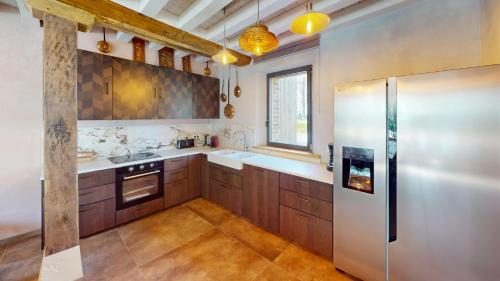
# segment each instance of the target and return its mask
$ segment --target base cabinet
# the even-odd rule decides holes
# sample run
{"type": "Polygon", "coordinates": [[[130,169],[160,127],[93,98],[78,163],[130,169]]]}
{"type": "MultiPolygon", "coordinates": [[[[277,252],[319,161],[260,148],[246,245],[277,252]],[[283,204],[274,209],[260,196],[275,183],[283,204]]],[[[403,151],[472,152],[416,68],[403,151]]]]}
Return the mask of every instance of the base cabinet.
{"type": "Polygon", "coordinates": [[[292,209],[283,205],[280,205],[280,231],[282,236],[290,240],[292,240],[304,247],[312,250],[330,258],[332,257],[332,237],[333,227],[332,222],[318,218],[309,214],[292,209]]]}
{"type": "Polygon", "coordinates": [[[117,225],[121,224],[143,217],[163,209],[163,198],[161,198],[150,201],[130,207],[126,209],[120,210],[116,212],[116,223],[117,225]]]}
{"type": "Polygon", "coordinates": [[[166,183],[164,187],[165,188],[164,193],[164,202],[165,208],[171,207],[187,201],[188,196],[187,179],[183,179],[181,180],[169,183],[166,183]]]}
{"type": "Polygon", "coordinates": [[[239,171],[224,167],[211,165],[209,168],[209,175],[210,179],[209,184],[209,199],[234,213],[238,215],[242,215],[243,209],[243,195],[242,186],[243,178],[239,171]]]}
{"type": "Polygon", "coordinates": [[[187,194],[187,198],[188,200],[196,198],[201,196],[201,157],[198,153],[198,155],[192,155],[188,157],[188,173],[187,194]]]}
{"type": "Polygon", "coordinates": [[[86,205],[79,206],[79,223],[80,237],[85,237],[104,230],[111,228],[115,226],[115,197],[107,200],[99,202],[86,205]]]}
{"type": "Polygon", "coordinates": [[[209,199],[209,167],[207,157],[206,155],[201,155],[201,169],[200,174],[201,178],[200,180],[201,196],[204,198],[209,199]]]}
{"type": "Polygon", "coordinates": [[[247,218],[253,223],[258,225],[274,233],[279,233],[279,173],[271,170],[250,166],[246,165],[244,169],[243,202],[243,216],[247,218]]]}

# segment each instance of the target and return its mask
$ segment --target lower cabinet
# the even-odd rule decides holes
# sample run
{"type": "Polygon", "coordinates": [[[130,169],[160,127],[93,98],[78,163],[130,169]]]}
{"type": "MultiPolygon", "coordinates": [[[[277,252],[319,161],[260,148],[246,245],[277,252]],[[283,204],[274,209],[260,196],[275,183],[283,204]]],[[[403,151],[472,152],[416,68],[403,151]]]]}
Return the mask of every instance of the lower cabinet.
{"type": "Polygon", "coordinates": [[[163,209],[163,198],[160,198],[133,206],[116,212],[116,223],[117,225],[125,223],[145,216],[161,210],[163,209]]]}
{"type": "Polygon", "coordinates": [[[204,198],[209,199],[209,167],[207,157],[207,155],[201,155],[201,166],[200,177],[201,175],[200,182],[201,196],[204,198]]]}
{"type": "Polygon", "coordinates": [[[187,199],[189,200],[201,196],[201,155],[197,154],[198,155],[192,155],[188,157],[188,173],[187,194],[187,199]]]}
{"type": "Polygon", "coordinates": [[[164,204],[165,208],[171,207],[179,204],[184,202],[188,200],[188,191],[187,182],[186,178],[181,180],[169,183],[164,184],[164,204]]]}
{"type": "Polygon", "coordinates": [[[235,170],[225,167],[211,165],[209,168],[209,175],[210,179],[209,184],[209,199],[236,214],[242,215],[243,209],[243,205],[242,176],[240,171],[235,170]]]}
{"type": "Polygon", "coordinates": [[[243,202],[243,216],[247,218],[253,223],[258,225],[274,233],[279,233],[280,224],[279,223],[279,173],[274,171],[246,165],[244,169],[243,202]]]}
{"type": "Polygon", "coordinates": [[[323,255],[331,258],[333,251],[332,247],[333,243],[332,239],[333,235],[333,227],[332,222],[318,218],[303,212],[281,205],[280,206],[280,230],[283,237],[296,242],[302,246],[317,252],[323,255]]]}
{"type": "Polygon", "coordinates": [[[110,199],[106,200],[95,203],[79,206],[79,223],[80,237],[85,237],[104,230],[111,228],[115,226],[115,198],[110,199]]]}

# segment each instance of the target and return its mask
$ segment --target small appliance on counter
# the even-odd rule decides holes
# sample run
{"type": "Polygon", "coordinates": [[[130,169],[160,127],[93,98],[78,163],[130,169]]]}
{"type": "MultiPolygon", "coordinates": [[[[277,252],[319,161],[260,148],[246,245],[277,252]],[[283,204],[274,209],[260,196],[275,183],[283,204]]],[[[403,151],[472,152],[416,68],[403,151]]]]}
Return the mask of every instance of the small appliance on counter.
{"type": "Polygon", "coordinates": [[[217,135],[213,135],[215,136],[211,136],[211,138],[210,147],[215,148],[219,147],[219,140],[217,135]]]}
{"type": "Polygon", "coordinates": [[[189,148],[194,147],[194,143],[195,143],[194,139],[190,139],[186,138],[186,139],[177,140],[176,144],[176,148],[178,149],[189,148]]]}
{"type": "Polygon", "coordinates": [[[330,143],[328,144],[329,158],[327,166],[327,170],[329,171],[332,171],[333,169],[333,143],[330,143]]]}

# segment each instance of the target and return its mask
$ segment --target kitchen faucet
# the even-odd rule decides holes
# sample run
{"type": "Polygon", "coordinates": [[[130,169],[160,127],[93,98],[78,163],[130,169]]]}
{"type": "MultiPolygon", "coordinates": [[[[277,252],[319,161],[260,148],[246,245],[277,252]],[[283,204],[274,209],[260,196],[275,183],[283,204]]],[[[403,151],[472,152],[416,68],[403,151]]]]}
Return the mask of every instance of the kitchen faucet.
{"type": "MultiPolygon", "coordinates": [[[[245,131],[241,130],[237,131],[233,134],[233,137],[237,134],[239,133],[243,135],[244,142],[243,147],[244,152],[247,152],[249,149],[247,142],[247,137],[245,131]]],[[[233,144],[234,146],[234,143],[233,144]]]]}

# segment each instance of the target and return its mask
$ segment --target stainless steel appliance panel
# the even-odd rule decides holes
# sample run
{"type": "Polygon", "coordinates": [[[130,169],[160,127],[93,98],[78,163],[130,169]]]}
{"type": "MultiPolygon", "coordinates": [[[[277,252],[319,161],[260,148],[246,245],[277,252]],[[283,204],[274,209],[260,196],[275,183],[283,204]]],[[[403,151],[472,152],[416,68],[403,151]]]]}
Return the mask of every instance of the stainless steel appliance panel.
{"type": "MultiPolygon", "coordinates": [[[[500,66],[482,67],[402,77],[397,79],[397,129],[398,133],[397,148],[397,226],[396,241],[389,243],[389,280],[419,281],[424,280],[468,280],[498,280],[500,273],[500,66]]],[[[343,198],[336,198],[340,204],[343,198]]]]}
{"type": "MultiPolygon", "coordinates": [[[[386,101],[386,79],[345,84],[334,86],[334,174],[336,175],[334,185],[334,263],[336,267],[342,270],[365,280],[386,280],[386,101]],[[346,152],[356,154],[358,150],[367,152],[363,157],[369,158],[373,156],[373,195],[369,188],[364,192],[343,187],[344,157],[346,152]]],[[[344,182],[349,183],[347,178],[344,182]]]]}

